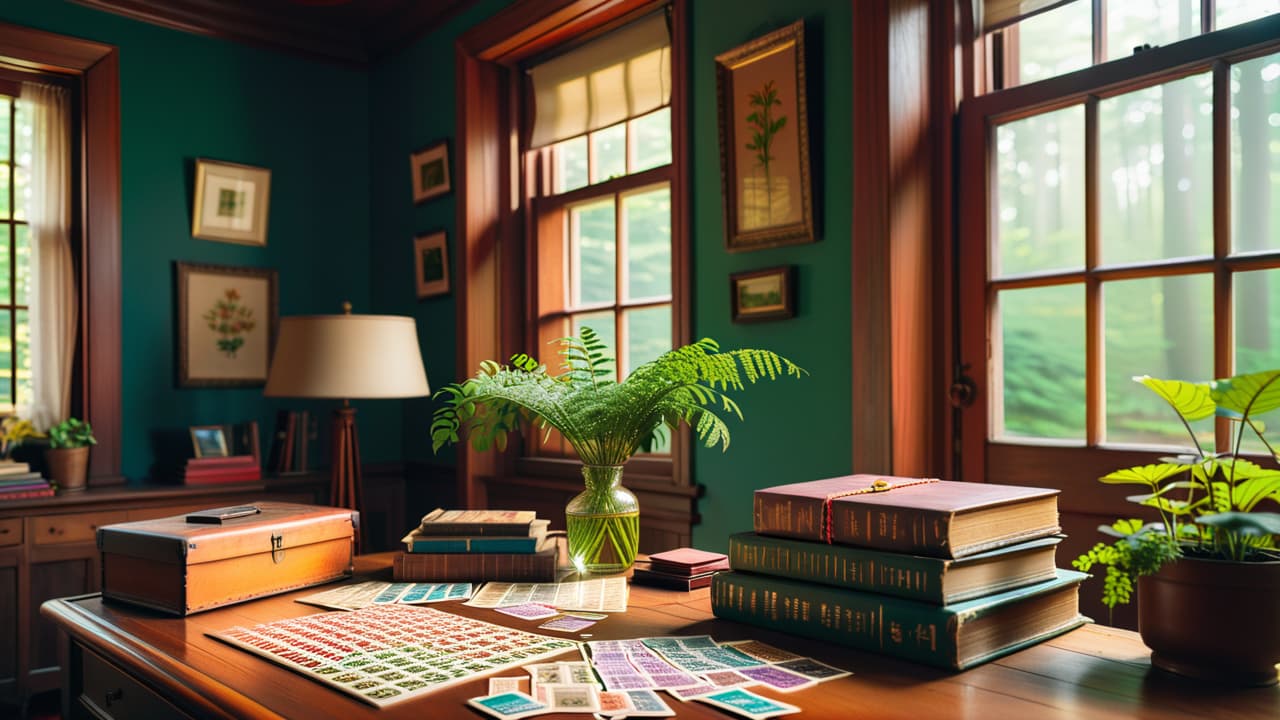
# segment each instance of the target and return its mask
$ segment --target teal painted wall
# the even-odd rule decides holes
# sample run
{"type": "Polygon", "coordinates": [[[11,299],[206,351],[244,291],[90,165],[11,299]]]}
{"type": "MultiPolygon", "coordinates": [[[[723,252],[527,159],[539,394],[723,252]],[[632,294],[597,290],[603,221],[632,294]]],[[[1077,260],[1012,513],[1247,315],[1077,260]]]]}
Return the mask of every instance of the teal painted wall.
{"type": "MultiPolygon", "coordinates": [[[[277,408],[306,408],[325,419],[331,404],[263,399],[260,389],[179,389],[175,380],[173,261],[276,268],[279,272],[280,315],[339,311],[342,299],[351,299],[357,311],[370,311],[369,89],[366,72],[157,27],[58,0],[0,3],[0,20],[115,45],[120,54],[122,172],[123,392],[123,472],[133,480],[149,475],[157,444],[172,443],[185,426],[259,419],[265,438],[277,408]],[[258,248],[194,239],[190,233],[192,162],[198,156],[271,168],[272,174],[267,247],[258,248]]],[[[396,401],[360,402],[361,449],[366,462],[400,458],[400,407],[396,401]]],[[[328,443],[322,422],[319,443],[328,443]]]]}
{"type": "Polygon", "coordinates": [[[851,316],[849,283],[851,263],[851,166],[852,4],[842,0],[793,0],[784,4],[762,0],[697,0],[691,3],[691,142],[693,202],[694,334],[716,338],[723,347],[764,347],[783,354],[809,371],[807,377],[753,386],[738,395],[745,421],[731,423],[733,441],[727,452],[700,448],[694,455],[693,478],[707,489],[699,504],[702,522],[694,527],[694,545],[707,550],[726,550],[728,533],[751,529],[752,491],[761,487],[846,474],[851,470],[851,316]],[[814,213],[819,235],[817,243],[734,254],[724,251],[715,67],[714,56],[799,19],[804,18],[814,213]],[[792,263],[797,269],[797,315],[792,319],[757,324],[733,324],[730,320],[728,274],[792,263]]]}

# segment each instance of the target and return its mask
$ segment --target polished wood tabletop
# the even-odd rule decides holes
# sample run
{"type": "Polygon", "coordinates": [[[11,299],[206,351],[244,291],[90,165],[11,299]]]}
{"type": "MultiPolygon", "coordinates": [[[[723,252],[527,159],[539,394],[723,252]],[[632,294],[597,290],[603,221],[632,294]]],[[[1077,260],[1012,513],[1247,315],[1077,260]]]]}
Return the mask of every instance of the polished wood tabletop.
{"type": "MultiPolygon", "coordinates": [[[[802,718],[972,718],[982,720],[1005,718],[1214,718],[1280,718],[1280,688],[1237,689],[1206,687],[1151,668],[1147,650],[1135,633],[1093,624],[965,672],[953,673],[713,618],[707,589],[685,593],[634,586],[626,613],[613,615],[571,638],[593,640],[670,635],[709,634],[720,641],[753,638],[853,671],[853,675],[792,693],[753,690],[803,708],[802,718]]],[[[41,610],[77,644],[97,653],[195,718],[383,718],[387,720],[434,718],[479,718],[481,714],[465,706],[465,699],[486,694],[488,674],[413,700],[378,709],[264,659],[210,638],[206,633],[325,611],[293,600],[317,590],[310,589],[239,604],[178,619],[90,595],[49,601],[41,610]]],[[[453,602],[432,607],[533,632],[540,621],[527,621],[453,602]]],[[[358,558],[357,579],[390,579],[391,552],[358,558]]],[[[723,712],[696,702],[682,703],[665,693],[661,694],[681,717],[727,717],[723,712]]],[[[510,669],[493,674],[511,676],[520,673],[510,669]]],[[[584,718],[568,714],[542,717],[584,718]]]]}

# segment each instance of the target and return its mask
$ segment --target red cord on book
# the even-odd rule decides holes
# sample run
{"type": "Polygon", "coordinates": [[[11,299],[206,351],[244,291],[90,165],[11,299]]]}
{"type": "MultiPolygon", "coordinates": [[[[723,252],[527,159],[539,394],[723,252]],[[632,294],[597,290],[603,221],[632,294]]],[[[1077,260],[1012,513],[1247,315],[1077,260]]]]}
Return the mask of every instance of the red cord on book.
{"type": "Polygon", "coordinates": [[[878,478],[869,486],[863,488],[827,495],[824,499],[822,513],[823,538],[827,544],[832,544],[832,504],[834,500],[843,497],[860,494],[884,492],[903,487],[940,482],[935,478],[926,478],[893,484],[884,478],[878,478]]]}

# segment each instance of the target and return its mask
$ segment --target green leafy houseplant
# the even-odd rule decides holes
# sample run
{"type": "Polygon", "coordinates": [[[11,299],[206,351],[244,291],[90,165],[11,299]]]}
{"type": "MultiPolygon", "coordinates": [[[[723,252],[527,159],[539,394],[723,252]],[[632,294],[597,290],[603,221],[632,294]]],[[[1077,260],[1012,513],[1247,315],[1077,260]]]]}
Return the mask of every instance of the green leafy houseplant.
{"type": "Polygon", "coordinates": [[[91,427],[88,422],[79,420],[75,418],[68,418],[49,428],[48,435],[50,448],[61,449],[86,447],[97,444],[91,427]]]}
{"type": "Polygon", "coordinates": [[[1258,417],[1280,406],[1280,370],[1271,370],[1202,383],[1141,377],[1134,378],[1161,397],[1174,410],[1191,439],[1192,452],[1160,458],[1160,462],[1117,470],[1100,478],[1101,483],[1140,486],[1146,491],[1126,499],[1159,515],[1157,522],[1125,517],[1098,530],[1117,539],[1099,544],[1072,562],[1080,571],[1105,566],[1103,601],[1109,608],[1129,602],[1138,588],[1140,633],[1153,652],[1153,664],[1187,675],[1258,685],[1276,682],[1275,662],[1280,659],[1280,562],[1277,540],[1280,530],[1280,470],[1273,465],[1280,457],[1265,435],[1267,427],[1258,417]],[[1231,431],[1228,451],[1208,452],[1200,444],[1190,423],[1211,417],[1226,418],[1231,431]],[[1246,436],[1256,437],[1271,457],[1270,468],[1243,457],[1242,449],[1246,436]],[[1251,665],[1242,647],[1248,636],[1260,646],[1251,665]],[[1243,628],[1228,624],[1243,618],[1243,628]],[[1191,643],[1207,643],[1191,652],[1191,643]]]}
{"type": "Polygon", "coordinates": [[[444,402],[436,411],[431,429],[433,450],[466,437],[475,450],[505,449],[508,433],[531,425],[549,434],[554,428],[572,445],[581,460],[586,488],[566,509],[570,557],[579,570],[601,572],[629,568],[638,550],[638,507],[632,494],[619,486],[621,467],[634,453],[651,448],[682,423],[688,424],[707,447],[729,448],[730,430],[719,412],[743,417],[739,405],[726,394],[761,380],[800,375],[806,371],[769,350],[743,349],[721,352],[716,341],[706,338],[670,351],[634,370],[623,382],[617,383],[608,347],[590,328],[582,327],[579,338],[560,339],[564,373],[552,375],[540,364],[523,354],[512,357],[512,367],[484,360],[476,377],[444,387],[434,396],[444,402]]]}
{"type": "Polygon", "coordinates": [[[76,492],[84,489],[87,481],[88,461],[90,446],[97,444],[89,423],[75,418],[68,418],[50,427],[47,432],[49,444],[45,451],[45,459],[50,478],[58,485],[61,492],[76,492]]]}

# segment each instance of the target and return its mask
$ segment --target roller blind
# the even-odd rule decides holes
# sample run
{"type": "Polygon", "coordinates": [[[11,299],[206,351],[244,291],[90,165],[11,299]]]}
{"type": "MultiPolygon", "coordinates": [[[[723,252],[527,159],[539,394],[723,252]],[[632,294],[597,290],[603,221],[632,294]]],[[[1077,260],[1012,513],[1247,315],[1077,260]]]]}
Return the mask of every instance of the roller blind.
{"type": "Polygon", "coordinates": [[[982,16],[979,23],[984,32],[989,32],[1014,23],[1040,12],[1080,0],[983,0],[980,5],[982,16]]]}
{"type": "Polygon", "coordinates": [[[639,116],[669,104],[671,89],[671,53],[670,40],[664,12],[658,12],[631,23],[557,57],[529,69],[534,91],[535,115],[529,147],[537,148],[639,116]]]}

